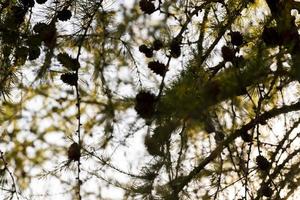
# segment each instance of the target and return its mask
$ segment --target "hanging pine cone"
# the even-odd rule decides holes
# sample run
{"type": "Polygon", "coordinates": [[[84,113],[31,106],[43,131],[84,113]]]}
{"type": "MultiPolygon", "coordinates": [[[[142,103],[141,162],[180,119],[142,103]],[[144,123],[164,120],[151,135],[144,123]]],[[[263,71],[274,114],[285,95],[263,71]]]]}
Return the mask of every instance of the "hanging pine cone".
{"type": "Polygon", "coordinates": [[[265,27],[262,33],[262,39],[266,45],[271,46],[275,46],[279,45],[281,40],[278,32],[274,27],[270,27],[270,28],[265,27]]]}
{"type": "Polygon", "coordinates": [[[136,95],[135,102],[135,109],[136,111],[142,118],[147,119],[151,118],[154,114],[155,110],[155,97],[156,99],[155,95],[150,92],[146,91],[141,91],[136,95]]]}
{"type": "Polygon", "coordinates": [[[222,87],[219,81],[213,80],[209,82],[208,82],[206,86],[206,90],[209,98],[214,99],[218,99],[223,90],[222,91],[222,87]]]}
{"type": "Polygon", "coordinates": [[[139,51],[142,53],[146,53],[149,49],[145,44],[143,44],[139,46],[139,51]]]}
{"type": "Polygon", "coordinates": [[[163,152],[161,150],[161,145],[157,142],[155,138],[154,138],[148,134],[145,137],[144,144],[149,154],[153,156],[163,156],[163,152]]]}
{"type": "Polygon", "coordinates": [[[46,29],[47,29],[48,25],[45,23],[40,23],[42,22],[35,24],[33,28],[33,31],[36,33],[40,33],[46,29]]]}
{"type": "Polygon", "coordinates": [[[33,27],[33,31],[38,34],[34,37],[38,37],[39,39],[39,40],[43,41],[46,46],[52,48],[56,45],[56,37],[57,35],[55,23],[46,24],[44,23],[38,23],[33,27]]]}
{"type": "Polygon", "coordinates": [[[47,0],[37,0],[35,1],[39,4],[44,4],[47,0]]]}
{"type": "Polygon", "coordinates": [[[33,60],[37,59],[40,55],[41,51],[40,53],[40,48],[37,46],[33,46],[29,48],[28,58],[29,60],[33,60]]]}
{"type": "Polygon", "coordinates": [[[155,12],[156,8],[155,10],[155,6],[151,1],[147,0],[141,0],[139,4],[140,8],[144,13],[149,14],[153,14],[151,13],[155,12]]]}
{"type": "Polygon", "coordinates": [[[29,35],[26,42],[28,46],[41,46],[42,41],[39,35],[37,34],[32,34],[34,35],[29,35]]]}
{"type": "Polygon", "coordinates": [[[170,46],[171,53],[170,51],[170,53],[173,58],[178,58],[181,54],[181,48],[180,43],[181,45],[181,39],[177,38],[174,38],[171,43],[170,46]]]}
{"type": "Polygon", "coordinates": [[[64,73],[66,74],[62,74],[61,77],[60,77],[63,82],[71,86],[76,86],[78,79],[78,77],[76,73],[64,73]]]}
{"type": "Polygon", "coordinates": [[[77,59],[73,58],[69,55],[66,53],[59,53],[57,56],[58,61],[65,67],[70,70],[75,71],[79,69],[80,67],[80,65],[77,59]]]}
{"type": "Polygon", "coordinates": [[[162,41],[158,40],[156,40],[153,42],[152,49],[156,51],[160,50],[163,46],[163,45],[162,41]]]}
{"type": "Polygon", "coordinates": [[[29,48],[24,46],[20,46],[22,47],[18,47],[15,52],[15,57],[18,59],[22,59],[26,60],[27,56],[28,56],[29,48]]]}
{"type": "Polygon", "coordinates": [[[149,58],[153,57],[153,51],[152,50],[146,53],[145,54],[146,57],[149,58]]]}
{"type": "Polygon", "coordinates": [[[233,61],[235,57],[235,53],[234,50],[227,46],[223,46],[221,50],[223,59],[225,60],[223,61],[233,61]]]}
{"type": "Polygon", "coordinates": [[[241,134],[241,138],[242,138],[244,142],[252,142],[252,136],[246,132],[242,132],[241,134]]]}
{"type": "Polygon", "coordinates": [[[68,159],[71,161],[79,161],[81,155],[80,152],[80,148],[78,143],[74,142],[75,143],[72,143],[68,149],[68,159]]]}
{"type": "Polygon", "coordinates": [[[166,65],[164,65],[164,64],[157,61],[152,61],[148,63],[148,68],[149,68],[156,74],[161,75],[159,76],[164,76],[166,72],[167,68],[166,69],[166,65]]]}
{"type": "Polygon", "coordinates": [[[271,164],[264,156],[260,155],[256,157],[256,162],[259,169],[263,171],[267,171],[271,168],[271,164]]]}
{"type": "Polygon", "coordinates": [[[14,15],[14,22],[17,24],[22,24],[24,22],[26,13],[27,13],[28,9],[28,7],[16,6],[12,6],[11,10],[12,12],[13,17],[14,15]]]}
{"type": "Polygon", "coordinates": [[[70,19],[72,15],[71,11],[67,9],[62,9],[64,10],[58,11],[57,16],[57,18],[61,21],[66,21],[70,19]]]}
{"type": "Polygon", "coordinates": [[[35,3],[35,1],[33,0],[21,0],[22,3],[24,7],[34,7],[35,3]]]}
{"type": "Polygon", "coordinates": [[[233,32],[230,33],[231,39],[231,43],[236,46],[241,46],[244,42],[243,37],[241,33],[237,31],[233,32]]]}
{"type": "Polygon", "coordinates": [[[153,55],[153,50],[145,45],[145,44],[139,46],[139,51],[145,55],[146,57],[151,58],[153,55]]]}
{"type": "Polygon", "coordinates": [[[43,30],[40,34],[40,36],[42,40],[47,47],[52,48],[56,45],[57,34],[56,30],[55,23],[52,23],[48,25],[46,30],[43,30]]]}
{"type": "Polygon", "coordinates": [[[272,189],[269,187],[271,186],[269,186],[264,183],[265,184],[262,184],[260,191],[263,196],[267,197],[271,197],[273,193],[272,189]]]}

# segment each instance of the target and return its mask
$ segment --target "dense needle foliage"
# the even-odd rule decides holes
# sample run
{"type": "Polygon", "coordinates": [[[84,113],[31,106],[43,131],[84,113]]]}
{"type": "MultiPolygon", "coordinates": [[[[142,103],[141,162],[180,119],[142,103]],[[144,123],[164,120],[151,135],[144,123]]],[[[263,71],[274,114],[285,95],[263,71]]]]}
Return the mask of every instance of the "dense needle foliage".
{"type": "Polygon", "coordinates": [[[298,32],[300,3],[292,0],[150,0],[113,1],[105,0],[0,0],[0,189],[0,199],[165,199],[169,200],[184,199],[279,199],[297,199],[300,195],[300,147],[299,142],[300,104],[299,100],[300,62],[300,37],[298,32]]]}

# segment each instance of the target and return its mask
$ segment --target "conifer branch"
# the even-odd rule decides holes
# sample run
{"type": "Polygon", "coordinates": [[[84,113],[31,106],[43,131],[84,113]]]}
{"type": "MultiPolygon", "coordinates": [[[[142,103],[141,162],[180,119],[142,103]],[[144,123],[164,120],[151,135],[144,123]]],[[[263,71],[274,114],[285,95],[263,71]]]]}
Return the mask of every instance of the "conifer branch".
{"type": "MultiPolygon", "coordinates": [[[[77,137],[78,141],[77,142],[81,151],[82,147],[82,143],[81,126],[81,99],[80,94],[78,81],[77,81],[75,86],[76,94],[77,118],[77,129],[76,134],[77,132],[77,137]]],[[[81,54],[81,51],[83,43],[90,27],[94,19],[94,17],[98,11],[99,7],[101,7],[102,1],[102,0],[100,2],[96,4],[93,12],[90,17],[89,21],[88,22],[83,29],[84,31],[83,35],[81,37],[80,41],[78,45],[77,57],[76,58],[77,62],[79,62],[79,58],[81,54]]],[[[81,189],[82,181],[80,176],[81,174],[81,156],[79,156],[79,158],[77,162],[77,186],[78,200],[81,200],[82,198],[81,193],[81,189]]],[[[77,68],[75,74],[76,72],[76,76],[79,77],[78,71],[79,73],[79,68],[77,68]]]]}
{"type": "Polygon", "coordinates": [[[11,179],[12,183],[12,189],[7,190],[7,189],[5,190],[11,193],[11,198],[9,199],[13,199],[15,195],[17,199],[18,200],[20,200],[20,198],[18,194],[19,192],[17,190],[17,184],[14,176],[10,169],[8,168],[8,164],[4,156],[4,154],[1,150],[0,153],[0,161],[1,159],[4,165],[4,169],[0,169],[3,170],[8,173],[11,179]]]}
{"type": "MultiPolygon", "coordinates": [[[[202,160],[188,175],[183,177],[179,177],[180,181],[178,182],[177,187],[173,192],[174,192],[175,196],[198,174],[212,161],[219,155],[220,155],[226,146],[230,144],[238,137],[243,133],[244,133],[250,130],[255,127],[258,123],[263,122],[267,120],[277,116],[281,114],[285,114],[294,111],[300,110],[300,102],[290,105],[286,105],[280,108],[275,108],[262,114],[255,119],[246,124],[231,134],[223,141],[211,152],[209,156],[202,160]]],[[[276,173],[274,171],[275,176],[278,172],[277,170],[276,173]]]]}

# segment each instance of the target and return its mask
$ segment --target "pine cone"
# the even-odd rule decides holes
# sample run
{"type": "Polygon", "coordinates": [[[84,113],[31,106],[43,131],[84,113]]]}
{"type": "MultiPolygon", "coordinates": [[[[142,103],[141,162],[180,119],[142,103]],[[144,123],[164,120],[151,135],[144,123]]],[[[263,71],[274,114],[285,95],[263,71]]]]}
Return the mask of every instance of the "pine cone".
{"type": "Polygon", "coordinates": [[[65,67],[70,70],[75,71],[79,69],[80,67],[80,65],[77,59],[73,58],[69,55],[66,53],[59,53],[57,56],[58,61],[65,67]]]}
{"type": "Polygon", "coordinates": [[[161,49],[163,46],[163,45],[162,41],[158,40],[156,40],[154,41],[152,46],[153,50],[157,51],[161,49]]]}
{"type": "Polygon", "coordinates": [[[150,47],[149,49],[144,43],[143,45],[139,46],[139,50],[140,52],[145,54],[146,57],[151,58],[153,55],[153,51],[150,47]]]}
{"type": "Polygon", "coordinates": [[[29,48],[29,53],[28,58],[29,60],[33,60],[37,59],[40,55],[41,52],[39,47],[37,46],[33,46],[29,48]]]}
{"type": "Polygon", "coordinates": [[[37,0],[35,1],[39,4],[44,4],[47,0],[37,0]]]}
{"type": "Polygon", "coordinates": [[[280,41],[280,37],[278,31],[273,27],[269,28],[265,27],[262,34],[262,39],[266,45],[271,46],[275,46],[280,44],[281,43],[280,41]]]}
{"type": "Polygon", "coordinates": [[[231,43],[236,46],[241,46],[244,42],[242,34],[240,32],[236,31],[237,32],[232,32],[230,33],[231,39],[231,43]]]}
{"type": "Polygon", "coordinates": [[[241,138],[242,138],[244,142],[252,142],[252,136],[246,132],[242,132],[241,134],[241,138]]]}
{"type": "Polygon", "coordinates": [[[272,189],[267,185],[265,184],[264,183],[261,187],[260,191],[263,196],[267,197],[271,197],[273,193],[272,189]]]}
{"type": "Polygon", "coordinates": [[[177,38],[174,38],[171,43],[170,46],[171,53],[170,51],[170,53],[173,58],[178,58],[181,54],[181,48],[180,43],[181,45],[181,40],[177,38]]]}
{"type": "Polygon", "coordinates": [[[52,48],[56,45],[56,40],[57,32],[56,32],[57,30],[55,24],[56,23],[51,23],[47,25],[46,25],[45,29],[42,29],[39,33],[39,35],[41,39],[47,47],[52,48]]]}
{"type": "Polygon", "coordinates": [[[151,1],[147,0],[141,0],[139,4],[140,8],[144,13],[149,14],[153,14],[151,13],[155,12],[156,8],[155,10],[155,6],[151,1]]]}
{"type": "Polygon", "coordinates": [[[25,8],[26,7],[34,7],[35,3],[35,1],[33,0],[21,0],[21,1],[25,8]]]}
{"type": "Polygon", "coordinates": [[[149,135],[146,135],[144,142],[146,148],[149,154],[155,156],[163,156],[163,152],[161,151],[161,147],[159,143],[157,142],[155,138],[154,138],[148,134],[149,135]]]}
{"type": "Polygon", "coordinates": [[[66,21],[70,19],[72,15],[71,11],[67,9],[62,9],[64,10],[58,11],[57,16],[57,18],[61,21],[66,21]]]}
{"type": "Polygon", "coordinates": [[[33,30],[34,32],[39,33],[40,33],[46,29],[47,29],[48,25],[44,23],[38,23],[34,25],[33,30]]]}
{"type": "Polygon", "coordinates": [[[135,109],[140,116],[145,119],[151,118],[154,114],[155,110],[155,95],[150,92],[146,91],[140,91],[136,96],[135,101],[136,99],[135,105],[135,109]]]}
{"type": "Polygon", "coordinates": [[[81,155],[80,152],[80,148],[78,143],[74,142],[75,143],[72,143],[68,149],[68,159],[71,161],[79,161],[81,155]]]}
{"type": "Polygon", "coordinates": [[[271,163],[263,156],[260,155],[256,157],[256,162],[259,169],[263,171],[268,171],[271,167],[271,163]]]}
{"type": "Polygon", "coordinates": [[[12,12],[13,17],[14,15],[14,20],[16,24],[22,24],[24,22],[26,13],[27,13],[28,9],[28,7],[24,6],[26,7],[18,6],[12,6],[11,10],[12,12]]]}
{"type": "Polygon", "coordinates": [[[139,51],[142,53],[144,53],[148,51],[150,49],[144,44],[139,46],[139,51]]]}
{"type": "Polygon", "coordinates": [[[159,76],[164,76],[166,72],[167,69],[165,65],[164,64],[157,61],[152,61],[148,63],[148,68],[149,68],[156,74],[161,75],[159,76]]]}
{"type": "Polygon", "coordinates": [[[78,79],[78,77],[76,73],[64,73],[66,74],[62,74],[61,77],[60,77],[63,82],[71,86],[76,86],[78,79]]]}
{"type": "Polygon", "coordinates": [[[223,59],[225,60],[223,61],[233,61],[235,57],[235,53],[234,50],[227,46],[223,46],[221,50],[223,59]]]}

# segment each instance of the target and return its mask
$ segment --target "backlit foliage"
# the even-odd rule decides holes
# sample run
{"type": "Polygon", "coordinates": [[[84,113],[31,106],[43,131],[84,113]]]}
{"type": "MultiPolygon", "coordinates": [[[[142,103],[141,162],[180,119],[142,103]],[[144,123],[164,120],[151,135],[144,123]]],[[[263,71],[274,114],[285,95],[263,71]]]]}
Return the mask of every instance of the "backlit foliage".
{"type": "Polygon", "coordinates": [[[298,32],[300,3],[292,0],[140,0],[124,1],[94,0],[0,0],[0,192],[0,199],[170,199],[296,199],[300,197],[299,141],[300,105],[299,100],[300,62],[300,37],[298,32]]]}

